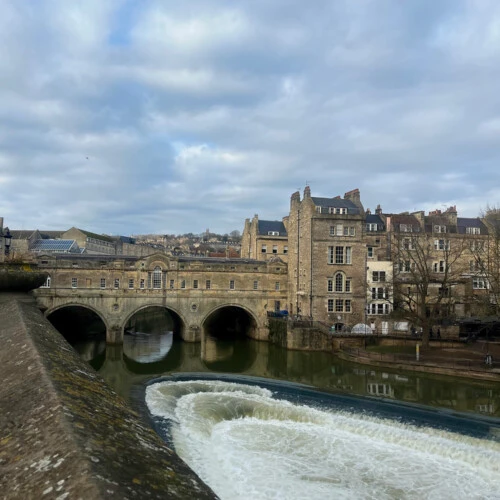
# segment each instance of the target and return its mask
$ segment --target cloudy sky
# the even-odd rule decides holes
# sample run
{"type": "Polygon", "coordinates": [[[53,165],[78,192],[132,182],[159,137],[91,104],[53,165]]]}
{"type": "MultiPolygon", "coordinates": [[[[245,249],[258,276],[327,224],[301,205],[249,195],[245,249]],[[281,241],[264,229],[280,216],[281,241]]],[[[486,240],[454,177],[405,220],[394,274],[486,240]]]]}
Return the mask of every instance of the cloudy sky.
{"type": "Polygon", "coordinates": [[[333,197],[359,187],[364,207],[374,209],[379,202],[385,212],[427,210],[456,205],[461,216],[475,216],[486,206],[500,203],[500,3],[496,0],[271,0],[82,0],[0,0],[0,214],[12,229],[66,229],[72,226],[109,234],[172,233],[242,230],[246,217],[277,220],[288,213],[290,194],[309,183],[313,196],[333,197]]]}

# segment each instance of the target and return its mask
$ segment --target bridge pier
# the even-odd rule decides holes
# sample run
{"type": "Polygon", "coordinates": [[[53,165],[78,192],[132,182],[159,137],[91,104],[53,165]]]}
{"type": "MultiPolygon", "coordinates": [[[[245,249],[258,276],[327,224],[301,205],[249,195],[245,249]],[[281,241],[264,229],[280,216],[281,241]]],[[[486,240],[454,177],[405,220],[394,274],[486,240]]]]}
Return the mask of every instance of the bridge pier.
{"type": "Polygon", "coordinates": [[[190,325],[189,327],[184,329],[182,333],[182,339],[186,342],[200,342],[201,340],[201,335],[202,329],[197,325],[190,325]]]}
{"type": "Polygon", "coordinates": [[[113,324],[108,327],[106,333],[106,343],[113,345],[123,344],[124,334],[124,326],[117,324],[113,324]]]}

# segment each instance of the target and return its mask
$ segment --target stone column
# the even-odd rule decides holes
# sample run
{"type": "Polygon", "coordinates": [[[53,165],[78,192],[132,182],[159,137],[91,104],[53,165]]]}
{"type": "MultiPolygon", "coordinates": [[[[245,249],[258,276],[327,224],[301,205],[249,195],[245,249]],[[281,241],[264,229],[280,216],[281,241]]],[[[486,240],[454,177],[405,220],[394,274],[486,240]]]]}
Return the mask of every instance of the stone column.
{"type": "Polygon", "coordinates": [[[112,324],[107,328],[106,337],[106,344],[123,344],[123,339],[124,333],[123,326],[116,324],[112,324]]]}

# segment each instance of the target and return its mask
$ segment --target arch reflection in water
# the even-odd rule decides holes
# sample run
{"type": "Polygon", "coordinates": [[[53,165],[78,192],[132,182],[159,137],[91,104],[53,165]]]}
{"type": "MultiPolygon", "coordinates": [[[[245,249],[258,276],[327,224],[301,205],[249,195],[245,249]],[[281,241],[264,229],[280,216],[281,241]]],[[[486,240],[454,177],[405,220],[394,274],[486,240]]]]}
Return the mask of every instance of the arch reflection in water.
{"type": "Polygon", "coordinates": [[[247,378],[243,384],[228,380],[184,380],[179,377],[148,385],[146,393],[146,402],[159,430],[168,422],[168,433],[163,435],[173,442],[177,452],[222,499],[257,498],[309,499],[348,498],[390,499],[415,498],[493,498],[500,489],[500,443],[493,438],[499,427],[486,419],[468,419],[458,415],[451,416],[412,407],[368,401],[345,396],[329,396],[289,385],[266,384],[260,380],[257,385],[247,378]]]}
{"type": "Polygon", "coordinates": [[[229,340],[222,340],[210,335],[205,335],[202,340],[201,355],[203,361],[208,370],[212,371],[228,373],[241,373],[250,369],[254,363],[257,354],[256,343],[249,342],[245,339],[229,340]]]}

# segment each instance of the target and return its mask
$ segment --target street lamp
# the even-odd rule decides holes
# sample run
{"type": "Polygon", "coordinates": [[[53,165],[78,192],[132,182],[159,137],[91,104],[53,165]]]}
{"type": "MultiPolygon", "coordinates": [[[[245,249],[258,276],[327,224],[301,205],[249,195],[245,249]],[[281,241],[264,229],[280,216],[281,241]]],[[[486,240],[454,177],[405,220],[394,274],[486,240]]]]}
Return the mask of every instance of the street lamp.
{"type": "Polygon", "coordinates": [[[10,250],[12,235],[11,235],[8,227],[6,227],[5,230],[6,231],[4,235],[5,247],[5,255],[9,255],[10,251],[10,250]]]}

